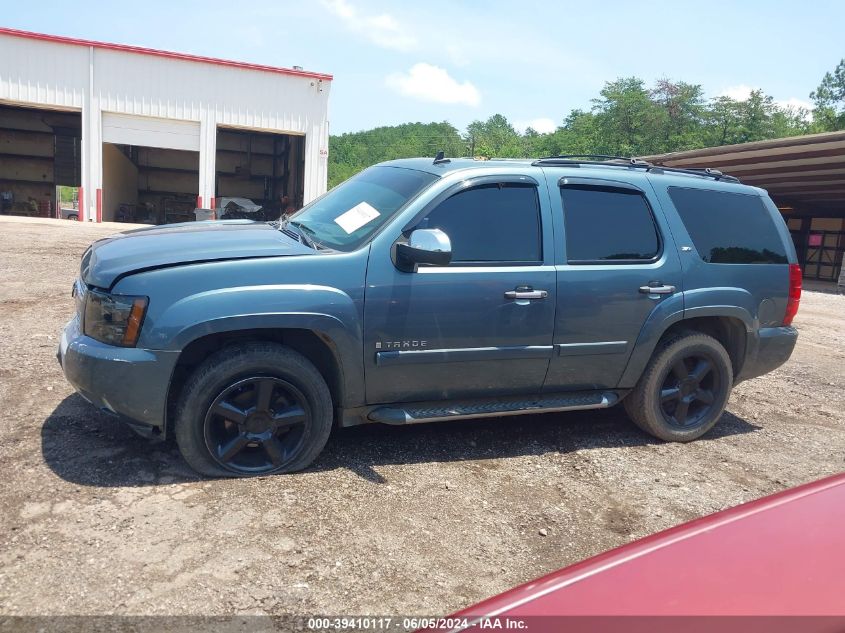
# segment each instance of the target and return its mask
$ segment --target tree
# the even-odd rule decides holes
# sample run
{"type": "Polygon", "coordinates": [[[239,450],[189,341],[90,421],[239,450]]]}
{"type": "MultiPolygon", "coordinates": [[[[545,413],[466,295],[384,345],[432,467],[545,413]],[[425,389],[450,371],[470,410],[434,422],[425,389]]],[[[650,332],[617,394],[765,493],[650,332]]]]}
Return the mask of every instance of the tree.
{"type": "Polygon", "coordinates": [[[535,129],[529,126],[522,135],[521,144],[521,151],[519,155],[523,157],[537,157],[549,155],[543,149],[545,145],[545,140],[551,135],[538,133],[535,129]]]}
{"type": "Polygon", "coordinates": [[[438,123],[409,123],[396,126],[387,126],[365,131],[345,134],[330,137],[329,148],[329,186],[332,187],[373,164],[391,159],[421,156],[435,156],[438,151],[444,151],[447,156],[460,156],[466,153],[464,142],[456,128],[446,121],[438,123]]]}
{"type": "Polygon", "coordinates": [[[772,138],[771,128],[771,117],[774,111],[774,106],[772,97],[766,95],[759,89],[751,92],[748,98],[740,104],[742,127],[741,138],[736,142],[748,142],[772,138]]]}
{"type": "Polygon", "coordinates": [[[551,136],[548,155],[571,154],[587,154],[598,153],[597,147],[599,143],[598,136],[597,117],[591,112],[577,109],[570,112],[564,121],[563,126],[558,128],[551,136]]]}
{"type": "Polygon", "coordinates": [[[664,78],[658,80],[655,86],[650,92],[650,96],[660,109],[660,116],[657,127],[662,131],[661,137],[662,143],[661,152],[666,152],[703,147],[703,128],[705,116],[705,102],[701,86],[682,82],[674,82],[664,78]]]}
{"type": "Polygon", "coordinates": [[[772,115],[771,128],[771,138],[780,138],[790,136],[810,133],[814,131],[811,112],[804,108],[786,107],[777,107],[772,115]]]}
{"type": "Polygon", "coordinates": [[[805,110],[778,106],[771,97],[759,89],[751,92],[746,100],[736,100],[726,96],[720,96],[713,100],[706,111],[702,146],[706,147],[740,143],[791,136],[810,132],[808,114],[805,110]]]}
{"type": "Polygon", "coordinates": [[[597,145],[592,153],[612,154],[624,156],[653,153],[661,150],[655,139],[660,115],[657,105],[652,101],[643,81],[635,76],[606,83],[600,94],[601,98],[593,100],[593,112],[596,117],[597,134],[595,138],[597,145]]]}
{"type": "Polygon", "coordinates": [[[826,72],[820,84],[815,91],[811,92],[810,97],[814,102],[816,108],[814,112],[814,120],[821,129],[819,131],[835,131],[845,129],[845,58],[843,58],[832,72],[826,72]]]}
{"type": "Polygon", "coordinates": [[[741,103],[727,96],[721,96],[712,100],[710,105],[705,114],[704,146],[717,146],[735,143],[740,134],[742,124],[741,103]]]}
{"type": "Polygon", "coordinates": [[[603,154],[638,156],[790,136],[820,129],[845,129],[845,63],[844,59],[834,72],[826,75],[819,89],[812,94],[817,106],[812,120],[807,110],[780,106],[761,90],[753,90],[744,101],[721,96],[706,102],[700,85],[662,78],[650,89],[637,77],[620,78],[606,83],[589,111],[572,109],[555,131],[543,134],[529,128],[521,135],[501,113],[482,120],[472,121],[463,136],[450,123],[409,123],[330,137],[329,184],[333,186],[372,164],[389,159],[418,156],[435,156],[441,149],[447,156],[534,157],[567,154],[603,154]],[[827,117],[823,128],[819,121],[822,116],[827,117]]]}
{"type": "Polygon", "coordinates": [[[502,114],[495,114],[485,121],[474,121],[467,127],[466,143],[469,149],[469,154],[473,156],[496,157],[521,157],[524,150],[519,134],[502,114]]]}

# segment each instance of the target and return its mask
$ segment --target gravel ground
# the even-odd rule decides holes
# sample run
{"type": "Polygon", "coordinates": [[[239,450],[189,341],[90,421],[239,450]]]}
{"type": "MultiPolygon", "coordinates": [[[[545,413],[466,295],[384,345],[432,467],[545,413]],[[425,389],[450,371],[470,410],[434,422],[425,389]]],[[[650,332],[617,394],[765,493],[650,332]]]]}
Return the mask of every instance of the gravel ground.
{"type": "Polygon", "coordinates": [[[404,428],[369,426],[336,431],[316,464],[303,473],[246,480],[200,480],[187,468],[172,445],[148,443],[88,405],[67,384],[54,357],[59,331],[73,310],[69,292],[84,248],[94,239],[114,232],[116,227],[66,222],[0,219],[0,615],[67,614],[444,614],[560,567],[681,522],[842,470],[845,466],[845,296],[805,291],[796,325],[801,333],[793,359],[774,374],[738,386],[719,425],[703,439],[688,445],[658,443],[631,426],[621,408],[605,411],[440,423],[404,428]]]}

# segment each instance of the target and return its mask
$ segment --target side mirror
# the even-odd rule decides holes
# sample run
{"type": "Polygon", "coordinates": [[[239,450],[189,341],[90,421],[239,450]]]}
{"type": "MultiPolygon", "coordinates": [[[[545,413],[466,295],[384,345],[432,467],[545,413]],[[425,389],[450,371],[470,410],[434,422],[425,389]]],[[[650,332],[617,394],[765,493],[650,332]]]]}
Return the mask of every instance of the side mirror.
{"type": "Polygon", "coordinates": [[[448,235],[439,229],[416,229],[411,233],[407,243],[396,243],[396,264],[399,269],[408,272],[416,272],[418,265],[441,266],[447,266],[451,260],[451,243],[448,235]]]}

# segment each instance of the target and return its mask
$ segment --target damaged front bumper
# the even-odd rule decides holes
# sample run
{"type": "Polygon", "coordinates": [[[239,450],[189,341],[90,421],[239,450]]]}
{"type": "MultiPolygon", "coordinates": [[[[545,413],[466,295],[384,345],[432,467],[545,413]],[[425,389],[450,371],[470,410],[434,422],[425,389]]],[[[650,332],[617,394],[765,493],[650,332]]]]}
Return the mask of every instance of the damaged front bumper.
{"type": "Polygon", "coordinates": [[[81,396],[102,411],[119,417],[138,433],[146,437],[164,437],[169,382],[178,358],[178,352],[116,347],[102,343],[83,334],[80,330],[79,320],[76,316],[64,327],[57,352],[57,358],[68,381],[81,396]]]}

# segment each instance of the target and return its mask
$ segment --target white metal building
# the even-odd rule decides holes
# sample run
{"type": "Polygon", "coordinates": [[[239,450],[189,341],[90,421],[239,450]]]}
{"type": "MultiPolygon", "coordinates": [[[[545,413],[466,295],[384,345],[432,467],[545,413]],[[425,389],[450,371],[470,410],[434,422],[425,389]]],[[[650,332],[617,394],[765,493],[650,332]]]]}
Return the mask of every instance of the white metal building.
{"type": "Polygon", "coordinates": [[[0,28],[0,202],[4,213],[37,207],[39,214],[57,217],[56,185],[79,187],[79,220],[117,220],[159,223],[193,218],[193,207],[214,208],[222,197],[243,197],[270,208],[298,207],[326,191],[328,136],[328,98],[332,76],[293,68],[279,68],[0,28]]]}

